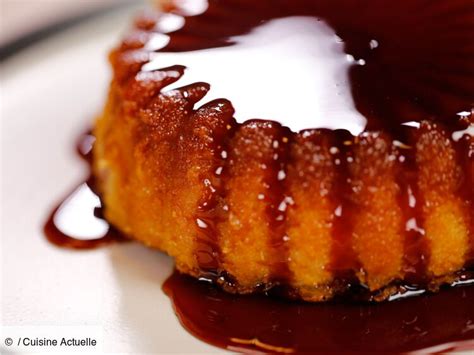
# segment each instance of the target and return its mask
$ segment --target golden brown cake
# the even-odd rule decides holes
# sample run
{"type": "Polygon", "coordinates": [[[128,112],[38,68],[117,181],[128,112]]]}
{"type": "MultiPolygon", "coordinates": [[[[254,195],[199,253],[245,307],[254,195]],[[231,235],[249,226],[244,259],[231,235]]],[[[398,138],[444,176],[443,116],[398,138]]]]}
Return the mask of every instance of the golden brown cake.
{"type": "Polygon", "coordinates": [[[281,286],[289,296],[317,302],[346,292],[358,284],[379,301],[400,290],[400,285],[421,284],[433,290],[456,279],[456,273],[471,263],[474,247],[473,206],[474,150],[472,106],[474,102],[474,6],[467,2],[433,1],[429,7],[422,1],[379,2],[374,0],[306,1],[195,1],[193,9],[173,2],[139,16],[121,44],[109,55],[114,74],[105,110],[95,125],[94,168],[108,221],[128,236],[172,255],[180,272],[214,281],[230,292],[249,293],[281,286]],[[237,117],[250,91],[253,99],[249,116],[237,117]],[[281,117],[251,112],[265,107],[274,108],[281,117]]]}

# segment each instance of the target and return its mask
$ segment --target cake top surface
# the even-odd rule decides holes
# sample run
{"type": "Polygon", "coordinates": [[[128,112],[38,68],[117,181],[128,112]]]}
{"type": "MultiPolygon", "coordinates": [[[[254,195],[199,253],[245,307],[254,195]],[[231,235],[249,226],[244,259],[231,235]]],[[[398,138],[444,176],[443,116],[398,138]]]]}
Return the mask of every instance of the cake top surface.
{"type": "Polygon", "coordinates": [[[474,31],[474,4],[469,1],[401,1],[394,3],[374,0],[266,1],[199,1],[168,1],[160,10],[148,11],[140,16],[116,53],[123,59],[115,63],[115,71],[125,71],[149,81],[148,74],[175,66],[184,67],[177,80],[160,88],[163,93],[188,85],[203,82],[211,86],[197,106],[218,98],[230,99],[238,122],[254,119],[277,120],[295,132],[308,128],[345,129],[356,135],[365,130],[396,130],[400,124],[416,125],[422,120],[440,121],[448,125],[457,125],[459,120],[471,116],[474,99],[474,48],[472,38],[474,31]]]}

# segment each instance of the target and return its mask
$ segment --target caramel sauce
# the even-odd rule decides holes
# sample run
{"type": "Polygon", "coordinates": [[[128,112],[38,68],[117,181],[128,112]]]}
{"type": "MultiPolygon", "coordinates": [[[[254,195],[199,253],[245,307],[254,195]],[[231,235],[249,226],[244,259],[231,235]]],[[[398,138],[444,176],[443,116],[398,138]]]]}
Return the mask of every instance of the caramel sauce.
{"type": "Polygon", "coordinates": [[[235,122],[232,117],[233,111],[226,113],[227,119],[223,120],[223,124],[218,131],[217,141],[220,142],[214,149],[215,160],[216,162],[212,168],[213,172],[212,176],[208,179],[204,179],[205,191],[197,208],[196,217],[196,223],[198,227],[198,232],[196,244],[198,245],[197,250],[195,254],[198,266],[203,272],[203,276],[215,282],[223,281],[228,284],[232,283],[221,270],[221,254],[219,242],[219,234],[217,228],[217,224],[225,220],[227,207],[225,204],[226,186],[226,179],[228,175],[228,150],[229,136],[232,136],[235,131],[235,122]]]}
{"type": "MultiPolygon", "coordinates": [[[[461,182],[459,186],[459,195],[464,196],[469,209],[469,210],[473,211],[474,207],[474,140],[471,135],[465,134],[463,130],[459,130],[458,132],[453,133],[454,138],[458,138],[456,144],[456,148],[458,159],[461,163],[463,173],[461,182]]],[[[471,249],[468,258],[468,264],[474,267],[474,214],[471,213],[468,217],[469,218],[470,228],[469,227],[471,249]]]]}
{"type": "Polygon", "coordinates": [[[332,236],[336,242],[332,245],[330,269],[341,284],[349,284],[358,282],[355,272],[360,266],[352,246],[352,237],[354,206],[350,199],[351,189],[348,171],[348,159],[352,158],[351,145],[345,145],[344,142],[353,142],[353,137],[347,130],[337,130],[333,132],[334,144],[332,148],[333,152],[333,163],[336,170],[336,181],[330,194],[334,202],[334,215],[335,219],[332,230],[332,236]]]}
{"type": "MultiPolygon", "coordinates": [[[[470,351],[474,349],[474,308],[471,303],[474,298],[474,287],[453,287],[436,294],[423,295],[390,302],[374,304],[334,301],[322,304],[315,304],[290,301],[263,295],[240,296],[227,293],[212,285],[175,272],[164,284],[163,289],[170,298],[176,313],[182,324],[191,334],[210,344],[233,351],[242,352],[296,353],[305,352],[329,353],[368,352],[399,353],[419,350],[425,353],[438,353],[452,351],[470,351]]],[[[473,272],[465,272],[463,278],[465,283],[473,282],[473,272]]]]}
{"type": "Polygon", "coordinates": [[[422,209],[423,203],[423,196],[417,185],[418,174],[418,170],[415,156],[416,152],[414,145],[416,141],[417,129],[412,127],[405,127],[403,131],[404,141],[412,148],[404,149],[398,158],[402,160],[398,175],[398,183],[401,188],[401,193],[399,197],[399,202],[401,210],[404,215],[405,224],[401,227],[405,229],[406,237],[404,243],[404,267],[405,279],[415,283],[421,283],[424,281],[429,254],[429,251],[425,237],[424,222],[424,217],[422,209]]]}
{"type": "MultiPolygon", "coordinates": [[[[102,203],[94,188],[94,179],[91,174],[89,178],[78,186],[52,210],[43,228],[45,235],[49,242],[58,246],[63,247],[77,249],[90,249],[102,246],[114,242],[128,240],[104,219],[102,211],[102,203]]],[[[80,136],[76,146],[76,150],[80,157],[90,165],[92,161],[92,146],[95,140],[94,136],[89,131],[80,136]]]]}

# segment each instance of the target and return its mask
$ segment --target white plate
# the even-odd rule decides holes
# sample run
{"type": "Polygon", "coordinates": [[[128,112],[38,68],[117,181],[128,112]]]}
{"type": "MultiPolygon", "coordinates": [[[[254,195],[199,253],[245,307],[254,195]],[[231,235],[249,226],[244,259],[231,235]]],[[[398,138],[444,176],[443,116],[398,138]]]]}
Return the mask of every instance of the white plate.
{"type": "MultiPolygon", "coordinates": [[[[136,243],[119,244],[88,251],[79,251],[60,249],[48,243],[41,232],[48,214],[58,200],[68,192],[87,175],[87,168],[75,154],[75,142],[79,134],[90,125],[103,104],[110,76],[110,70],[107,63],[107,51],[115,45],[136,11],[135,7],[118,10],[64,31],[17,54],[2,64],[1,120],[2,178],[1,215],[2,319],[1,351],[7,351],[4,342],[5,337],[33,336],[41,334],[52,339],[68,329],[100,340],[97,348],[105,352],[201,353],[222,352],[194,338],[181,327],[161,286],[173,268],[172,260],[166,256],[136,243]]],[[[7,349],[16,349],[14,344],[7,349]]]]}

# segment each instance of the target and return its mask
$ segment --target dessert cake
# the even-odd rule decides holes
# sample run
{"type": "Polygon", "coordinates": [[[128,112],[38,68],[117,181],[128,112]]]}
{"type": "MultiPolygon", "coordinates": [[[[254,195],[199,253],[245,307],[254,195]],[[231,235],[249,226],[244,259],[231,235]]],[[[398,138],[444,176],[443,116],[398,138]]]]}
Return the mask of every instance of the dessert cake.
{"type": "Polygon", "coordinates": [[[125,235],[172,255],[180,272],[215,282],[231,293],[264,292],[277,287],[290,297],[320,302],[348,292],[356,285],[368,291],[374,300],[384,300],[405,285],[421,285],[432,290],[455,280],[458,272],[472,264],[474,247],[473,207],[474,151],[473,127],[474,79],[474,2],[454,0],[414,1],[337,0],[291,1],[214,0],[210,1],[168,1],[138,17],[120,45],[110,53],[113,76],[107,103],[94,131],[93,169],[104,204],[106,218],[125,235]]]}

